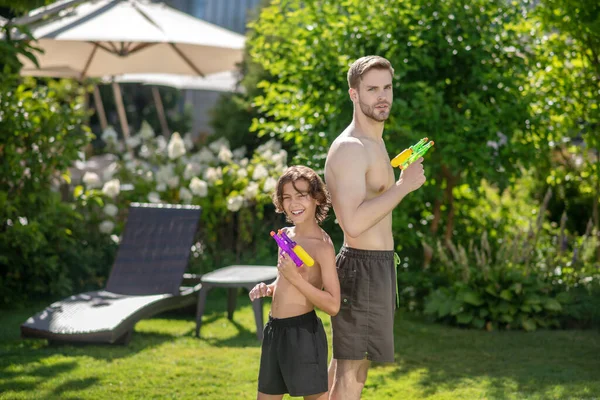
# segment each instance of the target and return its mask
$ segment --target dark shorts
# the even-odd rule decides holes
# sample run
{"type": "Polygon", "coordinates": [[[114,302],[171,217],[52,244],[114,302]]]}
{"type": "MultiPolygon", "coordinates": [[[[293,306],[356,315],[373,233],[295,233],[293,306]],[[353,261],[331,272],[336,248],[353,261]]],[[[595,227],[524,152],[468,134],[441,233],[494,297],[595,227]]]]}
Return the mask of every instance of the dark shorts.
{"type": "Polygon", "coordinates": [[[265,324],[258,382],[258,392],[275,395],[288,393],[292,396],[306,396],[326,392],[328,388],[327,359],[327,338],[321,321],[314,311],[292,318],[277,319],[269,316],[269,321],[265,324]]]}
{"type": "Polygon", "coordinates": [[[393,328],[396,294],[396,275],[394,259],[394,251],[361,250],[352,248],[342,247],[336,258],[336,262],[341,292],[341,307],[339,312],[332,320],[333,346],[333,357],[337,359],[358,360],[367,359],[378,362],[394,363],[394,343],[393,328]]]}

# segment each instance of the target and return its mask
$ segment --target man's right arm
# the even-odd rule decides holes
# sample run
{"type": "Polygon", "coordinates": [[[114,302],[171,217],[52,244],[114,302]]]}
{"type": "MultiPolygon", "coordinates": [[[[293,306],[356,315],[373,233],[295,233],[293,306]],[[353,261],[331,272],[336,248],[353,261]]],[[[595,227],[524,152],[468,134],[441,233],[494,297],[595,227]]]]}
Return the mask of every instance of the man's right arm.
{"type": "Polygon", "coordinates": [[[329,175],[327,185],[330,192],[336,216],[344,232],[352,238],[356,238],[375,225],[393,210],[407,194],[419,188],[425,181],[422,164],[422,159],[410,165],[401,175],[400,179],[386,191],[374,198],[366,200],[367,191],[366,180],[366,175],[368,168],[367,154],[361,142],[346,142],[340,144],[328,162],[329,175]]]}

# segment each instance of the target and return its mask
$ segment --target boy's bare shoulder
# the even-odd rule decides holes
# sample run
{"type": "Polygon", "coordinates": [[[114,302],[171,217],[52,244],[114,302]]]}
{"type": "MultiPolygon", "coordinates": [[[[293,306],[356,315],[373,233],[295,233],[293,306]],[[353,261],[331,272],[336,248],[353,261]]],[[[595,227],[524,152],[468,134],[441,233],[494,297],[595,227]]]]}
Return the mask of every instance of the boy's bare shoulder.
{"type": "MultiPolygon", "coordinates": [[[[335,250],[333,242],[330,237],[325,231],[321,229],[320,236],[313,236],[309,237],[303,236],[298,236],[294,235],[293,240],[299,244],[314,258],[318,261],[322,257],[328,257],[333,254],[335,257],[335,250]]],[[[293,233],[293,227],[280,228],[289,235],[293,233]]]]}
{"type": "Polygon", "coordinates": [[[330,257],[333,255],[335,258],[335,250],[334,245],[329,235],[323,230],[321,230],[322,236],[319,238],[313,238],[311,241],[312,246],[316,254],[315,254],[317,258],[324,257],[330,257]]]}

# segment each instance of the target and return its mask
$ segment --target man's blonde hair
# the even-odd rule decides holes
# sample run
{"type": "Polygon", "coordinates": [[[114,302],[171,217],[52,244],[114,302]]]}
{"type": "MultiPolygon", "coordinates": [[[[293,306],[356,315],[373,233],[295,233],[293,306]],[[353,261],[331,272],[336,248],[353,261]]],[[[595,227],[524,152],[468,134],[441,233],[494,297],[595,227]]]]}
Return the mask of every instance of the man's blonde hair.
{"type": "Polygon", "coordinates": [[[359,83],[365,73],[372,69],[389,70],[392,76],[394,75],[394,70],[389,61],[383,57],[377,56],[366,56],[356,60],[351,66],[348,71],[347,78],[349,87],[353,89],[358,89],[359,83]]]}

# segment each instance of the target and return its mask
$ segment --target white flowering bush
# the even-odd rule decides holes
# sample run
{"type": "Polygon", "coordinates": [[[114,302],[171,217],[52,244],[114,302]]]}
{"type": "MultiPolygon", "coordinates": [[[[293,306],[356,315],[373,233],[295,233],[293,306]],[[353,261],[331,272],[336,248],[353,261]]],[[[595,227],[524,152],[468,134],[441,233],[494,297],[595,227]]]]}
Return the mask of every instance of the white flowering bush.
{"type": "Polygon", "coordinates": [[[173,133],[168,141],[162,136],[156,136],[148,124],[144,123],[139,132],[131,137],[126,144],[118,140],[111,127],[101,135],[109,151],[118,156],[119,160],[109,166],[102,174],[86,173],[80,185],[75,188],[75,197],[86,202],[96,196],[94,209],[100,216],[98,224],[100,230],[117,240],[126,217],[124,213],[131,202],[140,202],[182,204],[194,204],[202,206],[200,240],[194,248],[196,257],[215,262],[214,268],[227,261],[238,261],[243,256],[245,262],[264,260],[273,251],[268,233],[280,217],[270,211],[265,218],[265,207],[271,207],[271,196],[278,178],[287,167],[287,153],[276,140],[270,140],[256,149],[253,154],[246,154],[246,148],[231,149],[227,140],[222,138],[200,147],[195,146],[189,134],[182,137],[179,133],[173,133]],[[268,243],[266,251],[261,252],[256,243],[268,243]]]}

